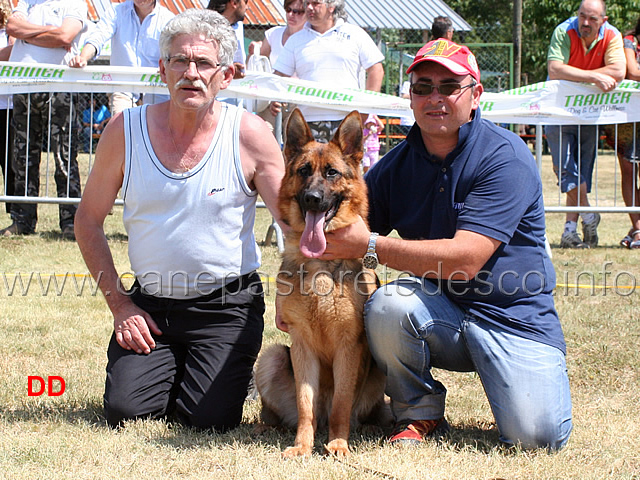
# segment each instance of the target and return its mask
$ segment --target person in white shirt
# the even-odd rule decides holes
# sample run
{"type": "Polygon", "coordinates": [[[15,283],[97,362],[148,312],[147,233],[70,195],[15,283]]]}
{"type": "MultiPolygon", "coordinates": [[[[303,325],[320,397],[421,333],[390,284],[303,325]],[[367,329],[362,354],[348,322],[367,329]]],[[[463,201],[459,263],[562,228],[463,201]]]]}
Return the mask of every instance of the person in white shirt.
{"type": "Polygon", "coordinates": [[[305,10],[305,6],[303,0],[284,0],[284,8],[286,15],[287,25],[279,25],[271,28],[266,31],[264,40],[252,42],[249,46],[249,57],[258,54],[269,58],[270,63],[273,68],[280,53],[289,38],[302,29],[306,21],[305,10]]]}
{"type": "MultiPolygon", "coordinates": [[[[384,56],[371,38],[362,28],[346,22],[345,0],[307,0],[306,5],[307,22],[301,31],[292,36],[284,46],[274,66],[275,73],[282,76],[296,76],[301,79],[319,82],[329,88],[333,85],[350,88],[380,91],[384,74],[382,63],[384,56]],[[361,75],[366,71],[366,81],[361,82],[361,75]]],[[[326,109],[303,106],[300,109],[308,123],[316,140],[327,143],[333,136],[345,114],[340,112],[332,112],[326,109]]],[[[276,114],[280,108],[280,104],[272,103],[272,113],[276,114]]]]}
{"type": "MultiPolygon", "coordinates": [[[[34,92],[26,94],[14,94],[13,99],[13,118],[15,139],[14,162],[14,191],[16,195],[38,197],[40,188],[40,177],[39,170],[43,138],[51,139],[47,147],[55,160],[55,179],[58,197],[71,198],[80,197],[81,188],[77,160],[78,134],[73,126],[78,125],[76,108],[71,108],[76,102],[75,94],[63,92],[34,92]]],[[[79,40],[87,25],[87,3],[83,0],[19,0],[7,22],[6,32],[16,39],[9,60],[13,62],[64,65],[79,51],[79,40]]],[[[12,224],[0,231],[1,236],[34,234],[37,222],[37,203],[13,203],[11,209],[12,224]]],[[[74,240],[74,219],[77,208],[76,204],[59,204],[59,224],[64,239],[74,240]]]]}
{"type": "MultiPolygon", "coordinates": [[[[129,0],[116,5],[111,9],[107,9],[105,14],[85,40],[81,54],[72,58],[69,64],[72,67],[83,68],[92,58],[99,55],[104,45],[111,39],[111,50],[110,65],[115,66],[150,67],[157,68],[160,55],[159,41],[160,33],[169,20],[173,18],[174,14],[155,0],[129,0]]],[[[116,92],[110,96],[110,108],[112,115],[135,105],[139,96],[133,93],[123,92],[116,92]]],[[[146,105],[168,100],[168,95],[146,94],[143,101],[146,105]]]]}
{"type": "MultiPolygon", "coordinates": [[[[269,58],[269,63],[272,69],[276,62],[279,55],[288,39],[303,28],[306,20],[305,11],[305,6],[303,0],[284,0],[284,8],[286,15],[287,24],[273,27],[269,29],[265,32],[265,39],[262,41],[251,42],[249,46],[249,56],[247,60],[247,65],[251,66],[251,57],[259,55],[269,58]]],[[[276,124],[276,116],[272,114],[267,101],[266,107],[258,108],[256,113],[268,123],[275,132],[276,124]]],[[[282,125],[286,125],[289,116],[296,106],[292,103],[283,104],[282,125]]]]}
{"type": "Polygon", "coordinates": [[[243,21],[245,17],[248,0],[210,0],[207,9],[215,11],[219,13],[228,20],[237,37],[238,46],[233,59],[235,70],[234,79],[243,78],[245,74],[245,61],[246,55],[245,50],[243,21]]]}

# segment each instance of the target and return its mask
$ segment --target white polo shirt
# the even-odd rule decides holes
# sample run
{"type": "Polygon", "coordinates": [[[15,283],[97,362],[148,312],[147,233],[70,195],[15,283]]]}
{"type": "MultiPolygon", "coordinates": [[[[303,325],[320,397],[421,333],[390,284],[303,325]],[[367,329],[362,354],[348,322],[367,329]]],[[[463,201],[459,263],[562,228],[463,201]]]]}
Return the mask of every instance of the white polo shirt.
{"type": "MultiPolygon", "coordinates": [[[[84,30],[87,24],[87,5],[85,0],[19,0],[17,6],[12,10],[12,14],[22,14],[31,24],[46,26],[52,25],[58,27],[67,19],[76,19],[80,21],[84,30]]],[[[32,63],[67,64],[70,58],[79,53],[79,41],[82,31],[73,39],[71,51],[67,52],[65,48],[58,48],[42,47],[31,44],[19,39],[15,41],[10,57],[10,61],[32,63]]]]}
{"type": "Polygon", "coordinates": [[[270,53],[269,58],[272,68],[276,63],[280,53],[284,47],[282,41],[284,33],[287,27],[282,25],[277,26],[269,29],[265,32],[265,38],[268,42],[270,46],[270,53]]]}
{"type": "MultiPolygon", "coordinates": [[[[384,60],[384,56],[369,35],[362,28],[339,19],[333,27],[323,34],[313,30],[308,22],[301,30],[290,37],[279,54],[274,70],[288,76],[296,75],[301,79],[319,82],[326,86],[333,85],[350,88],[365,88],[365,85],[360,83],[361,72],[384,60]]],[[[345,114],[301,105],[300,108],[307,121],[341,120],[345,114]]]]}

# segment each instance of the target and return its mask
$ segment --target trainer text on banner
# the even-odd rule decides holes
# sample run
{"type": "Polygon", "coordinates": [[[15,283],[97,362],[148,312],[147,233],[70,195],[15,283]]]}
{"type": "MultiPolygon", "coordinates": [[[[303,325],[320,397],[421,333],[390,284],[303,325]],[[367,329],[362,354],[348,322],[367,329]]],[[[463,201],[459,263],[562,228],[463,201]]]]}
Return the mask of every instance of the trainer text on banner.
{"type": "MultiPolygon", "coordinates": [[[[640,121],[640,82],[625,80],[612,92],[603,92],[593,85],[553,80],[529,85],[499,93],[483,92],[481,99],[483,117],[498,123],[555,124],[610,124],[640,121]]],[[[166,93],[166,88],[156,69],[102,66],[89,66],[82,69],[74,69],[59,65],[28,65],[12,62],[0,62],[0,94],[8,94],[49,91],[88,92],[107,92],[122,91],[123,87],[146,93],[166,93]]],[[[399,117],[410,114],[409,99],[364,90],[341,88],[293,78],[288,78],[262,72],[248,72],[243,79],[234,80],[224,92],[230,97],[240,97],[258,100],[289,102],[315,106],[331,110],[348,112],[354,110],[386,116],[399,117]]]]}

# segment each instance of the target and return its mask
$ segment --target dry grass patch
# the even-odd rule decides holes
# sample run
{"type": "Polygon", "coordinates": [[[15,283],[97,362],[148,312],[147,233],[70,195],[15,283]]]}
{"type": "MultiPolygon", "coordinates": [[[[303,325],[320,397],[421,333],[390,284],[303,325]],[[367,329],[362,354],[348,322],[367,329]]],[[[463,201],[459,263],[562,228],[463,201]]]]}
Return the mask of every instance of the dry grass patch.
{"type": "MultiPolygon", "coordinates": [[[[434,372],[448,389],[447,417],[453,432],[441,441],[430,441],[417,448],[397,448],[384,444],[378,437],[352,432],[353,456],[345,463],[320,455],[326,433],[319,433],[313,458],[283,461],[279,453],[294,441],[294,432],[271,431],[259,436],[252,433],[259,413],[259,401],[246,402],[243,426],[224,434],[200,432],[162,421],[136,421],[117,432],[107,428],[101,411],[107,343],[112,329],[110,314],[101,296],[86,288],[79,294],[72,278],[81,279],[87,271],[75,243],[62,241],[57,233],[57,206],[40,205],[39,235],[0,240],[0,478],[23,480],[39,478],[81,479],[353,479],[599,479],[640,479],[640,292],[636,289],[591,289],[591,277],[596,285],[610,284],[619,273],[620,285],[630,285],[631,278],[639,279],[638,254],[618,247],[617,243],[628,227],[625,214],[606,214],[601,225],[601,247],[590,251],[564,251],[554,248],[553,259],[559,283],[556,300],[568,343],[568,363],[574,407],[574,431],[567,447],[556,455],[501,447],[496,428],[479,380],[474,373],[434,372]],[[18,272],[24,274],[40,273],[43,283],[53,274],[73,273],[60,293],[52,286],[46,295],[36,279],[27,293],[19,289],[9,295],[7,287],[18,272]],[[27,375],[63,376],[67,389],[61,397],[28,397],[27,375]],[[579,283],[579,288],[564,285],[579,283]]],[[[127,272],[126,238],[121,223],[120,206],[107,220],[107,230],[118,268],[127,272]]],[[[287,341],[287,336],[273,327],[273,284],[268,293],[264,344],[287,341]]],[[[280,262],[275,246],[263,247],[263,276],[273,278],[280,262]]],[[[548,215],[550,244],[559,243],[564,214],[548,215]]],[[[260,210],[256,228],[258,240],[264,238],[270,218],[265,210],[260,210]]]]}

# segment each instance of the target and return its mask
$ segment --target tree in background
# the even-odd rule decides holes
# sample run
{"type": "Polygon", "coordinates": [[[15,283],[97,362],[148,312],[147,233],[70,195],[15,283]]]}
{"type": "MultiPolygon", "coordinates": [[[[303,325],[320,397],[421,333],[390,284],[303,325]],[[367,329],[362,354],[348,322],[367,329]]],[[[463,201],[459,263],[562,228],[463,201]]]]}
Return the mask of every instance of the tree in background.
{"type": "MultiPolygon", "coordinates": [[[[523,74],[522,84],[528,84],[546,80],[547,75],[546,57],[551,35],[556,26],[576,13],[581,0],[523,0],[522,70],[523,74]]],[[[486,7],[486,3],[475,0],[447,0],[447,4],[467,21],[475,29],[457,38],[466,43],[480,42],[487,43],[512,42],[512,16],[513,2],[509,0],[492,0],[490,9],[486,7]]],[[[607,1],[607,13],[610,23],[623,33],[635,24],[638,14],[638,0],[620,0],[618,1],[607,1]]]]}

